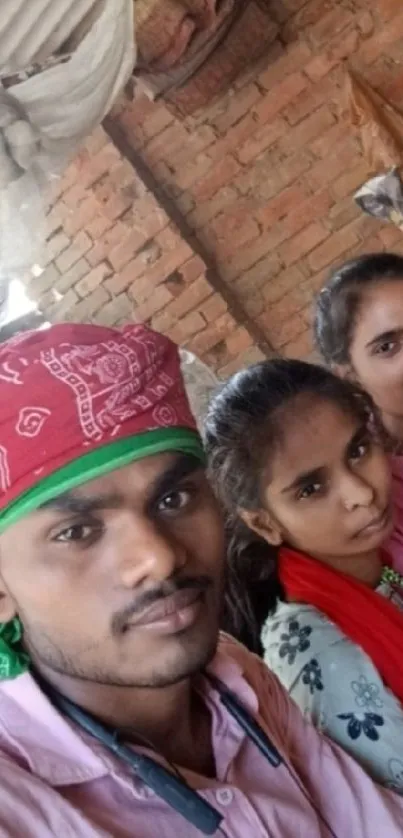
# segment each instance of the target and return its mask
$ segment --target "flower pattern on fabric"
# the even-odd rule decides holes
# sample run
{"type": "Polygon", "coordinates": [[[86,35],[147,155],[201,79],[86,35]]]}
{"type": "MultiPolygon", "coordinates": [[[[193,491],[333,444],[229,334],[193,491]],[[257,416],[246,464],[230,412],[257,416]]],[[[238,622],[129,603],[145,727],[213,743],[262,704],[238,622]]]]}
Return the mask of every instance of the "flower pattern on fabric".
{"type": "Polygon", "coordinates": [[[384,721],[383,717],[375,713],[364,713],[362,714],[348,713],[338,714],[337,718],[347,721],[347,731],[348,735],[352,740],[356,740],[360,737],[362,733],[369,739],[374,742],[379,740],[379,733],[377,728],[384,726],[384,721]]]}
{"type": "Polygon", "coordinates": [[[304,684],[309,686],[310,693],[313,695],[315,691],[322,691],[324,687],[323,688],[322,672],[319,664],[316,659],[312,659],[302,668],[302,680],[304,684]]]}
{"type": "Polygon", "coordinates": [[[280,636],[281,644],[279,650],[279,654],[280,658],[288,658],[288,664],[292,665],[295,661],[297,653],[306,651],[311,645],[308,639],[312,631],[311,626],[301,626],[298,620],[291,620],[288,625],[288,633],[284,633],[280,636]]]}
{"type": "Polygon", "coordinates": [[[369,681],[364,675],[360,675],[358,680],[350,682],[352,689],[356,696],[355,701],[356,705],[361,708],[364,708],[368,711],[374,711],[383,707],[383,702],[379,696],[380,690],[376,684],[369,681]]]}

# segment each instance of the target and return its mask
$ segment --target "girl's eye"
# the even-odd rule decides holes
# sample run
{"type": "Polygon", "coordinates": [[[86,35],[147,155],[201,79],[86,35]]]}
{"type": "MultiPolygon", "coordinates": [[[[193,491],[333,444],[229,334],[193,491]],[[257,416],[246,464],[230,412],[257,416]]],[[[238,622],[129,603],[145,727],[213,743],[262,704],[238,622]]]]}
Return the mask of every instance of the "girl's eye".
{"type": "Polygon", "coordinates": [[[349,457],[350,461],[357,461],[362,459],[368,453],[370,446],[370,441],[363,441],[360,443],[355,445],[350,451],[349,457]]]}
{"type": "Polygon", "coordinates": [[[376,347],[375,352],[376,355],[390,355],[394,354],[397,350],[399,345],[397,340],[389,340],[383,342],[376,347]]]}
{"type": "Polygon", "coordinates": [[[93,525],[83,524],[76,524],[70,526],[59,532],[54,536],[52,540],[59,543],[66,543],[84,545],[92,542],[99,533],[100,528],[93,525]]]}
{"type": "Polygon", "coordinates": [[[159,501],[157,506],[158,512],[165,514],[174,514],[186,508],[190,504],[192,497],[192,492],[188,489],[179,490],[173,491],[166,495],[159,501]]]}
{"type": "Polygon", "coordinates": [[[298,499],[301,500],[307,499],[316,494],[322,489],[322,484],[318,483],[313,483],[308,485],[307,485],[302,488],[298,491],[298,499]]]}

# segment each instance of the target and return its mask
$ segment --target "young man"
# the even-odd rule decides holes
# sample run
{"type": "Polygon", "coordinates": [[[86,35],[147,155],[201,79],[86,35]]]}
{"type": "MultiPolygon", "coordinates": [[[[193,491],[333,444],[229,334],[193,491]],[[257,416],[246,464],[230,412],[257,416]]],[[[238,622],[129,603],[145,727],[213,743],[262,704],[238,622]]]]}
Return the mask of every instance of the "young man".
{"type": "Polygon", "coordinates": [[[203,473],[203,453],[183,388],[177,349],[170,341],[139,325],[119,332],[94,326],[61,325],[14,339],[0,347],[0,765],[0,835],[33,838],[74,835],[83,838],[194,838],[204,833],[240,838],[296,838],[401,836],[403,825],[403,800],[376,787],[349,757],[327,742],[303,718],[278,683],[261,662],[231,640],[218,635],[223,575],[224,539],[219,510],[203,473]]]}

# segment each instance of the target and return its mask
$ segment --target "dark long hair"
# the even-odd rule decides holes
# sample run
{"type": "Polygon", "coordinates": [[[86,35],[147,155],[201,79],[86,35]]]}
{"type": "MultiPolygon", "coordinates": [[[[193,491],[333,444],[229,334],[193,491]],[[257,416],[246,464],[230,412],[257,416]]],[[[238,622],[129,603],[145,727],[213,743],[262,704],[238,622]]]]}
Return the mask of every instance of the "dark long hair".
{"type": "Polygon", "coordinates": [[[332,272],[316,300],[314,327],[315,343],[324,360],[327,365],[348,363],[350,348],[359,307],[368,288],[378,283],[393,280],[403,281],[403,256],[392,253],[367,254],[347,262],[332,272]]]}
{"type": "Polygon", "coordinates": [[[367,423],[373,415],[373,406],[369,397],[352,384],[335,376],[325,368],[295,360],[279,359],[260,363],[238,373],[228,380],[212,401],[205,423],[205,440],[210,478],[227,514],[228,550],[228,577],[226,603],[223,628],[233,634],[252,650],[261,653],[260,634],[263,623],[283,594],[276,570],[276,550],[251,532],[238,516],[239,509],[256,510],[265,505],[262,499],[263,478],[267,473],[269,455],[275,451],[286,432],[288,419],[298,407],[295,401],[298,396],[305,396],[331,402],[362,423],[367,423]]]}

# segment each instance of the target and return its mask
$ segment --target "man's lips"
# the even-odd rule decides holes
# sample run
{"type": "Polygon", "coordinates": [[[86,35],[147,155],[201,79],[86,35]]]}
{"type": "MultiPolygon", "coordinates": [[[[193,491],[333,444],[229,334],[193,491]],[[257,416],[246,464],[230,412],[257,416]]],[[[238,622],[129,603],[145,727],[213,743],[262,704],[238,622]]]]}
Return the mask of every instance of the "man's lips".
{"type": "Polygon", "coordinates": [[[204,592],[199,588],[187,588],[178,591],[159,600],[138,615],[135,615],[127,621],[126,628],[143,626],[147,626],[167,620],[194,605],[202,596],[204,592]]]}

